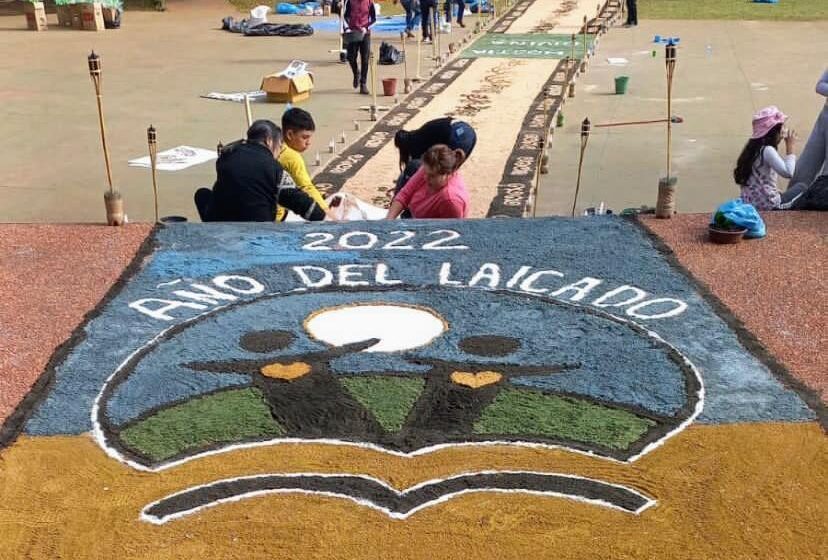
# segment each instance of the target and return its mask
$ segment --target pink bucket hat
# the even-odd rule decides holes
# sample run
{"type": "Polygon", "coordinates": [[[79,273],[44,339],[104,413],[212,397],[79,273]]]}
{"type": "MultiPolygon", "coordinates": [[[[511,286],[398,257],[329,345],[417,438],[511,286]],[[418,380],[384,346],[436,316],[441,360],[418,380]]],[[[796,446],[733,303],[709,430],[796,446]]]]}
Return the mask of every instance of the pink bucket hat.
{"type": "Polygon", "coordinates": [[[780,123],[784,123],[788,117],[775,106],[770,106],[762,109],[753,115],[752,124],[753,131],[751,139],[758,139],[763,137],[775,126],[780,123]]]}

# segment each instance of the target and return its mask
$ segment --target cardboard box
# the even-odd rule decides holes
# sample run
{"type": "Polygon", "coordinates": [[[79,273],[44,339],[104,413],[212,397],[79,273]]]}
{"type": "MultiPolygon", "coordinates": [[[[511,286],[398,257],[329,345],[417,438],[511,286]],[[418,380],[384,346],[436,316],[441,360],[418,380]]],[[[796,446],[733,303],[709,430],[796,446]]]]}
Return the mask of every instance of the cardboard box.
{"type": "Polygon", "coordinates": [[[265,76],[262,81],[261,89],[267,93],[267,99],[272,102],[295,103],[308,99],[314,86],[313,75],[305,70],[306,64],[300,61],[292,61],[288,67],[281,72],[265,76]]]}
{"type": "Polygon", "coordinates": [[[103,31],[105,28],[102,6],[100,3],[83,3],[85,4],[80,4],[81,8],[82,28],[88,31],[103,31]]]}
{"type": "Polygon", "coordinates": [[[24,12],[29,30],[39,31],[48,30],[48,22],[45,9],[43,2],[28,2],[24,2],[24,12]]]}

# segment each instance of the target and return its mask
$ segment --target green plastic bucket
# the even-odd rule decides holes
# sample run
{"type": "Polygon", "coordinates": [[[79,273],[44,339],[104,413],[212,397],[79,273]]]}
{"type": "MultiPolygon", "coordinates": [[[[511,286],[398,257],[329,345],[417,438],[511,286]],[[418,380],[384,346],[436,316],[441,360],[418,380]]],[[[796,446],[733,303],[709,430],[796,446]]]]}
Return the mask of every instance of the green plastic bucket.
{"type": "Polygon", "coordinates": [[[629,80],[629,77],[625,76],[619,76],[615,78],[615,94],[622,95],[626,93],[629,80]]]}

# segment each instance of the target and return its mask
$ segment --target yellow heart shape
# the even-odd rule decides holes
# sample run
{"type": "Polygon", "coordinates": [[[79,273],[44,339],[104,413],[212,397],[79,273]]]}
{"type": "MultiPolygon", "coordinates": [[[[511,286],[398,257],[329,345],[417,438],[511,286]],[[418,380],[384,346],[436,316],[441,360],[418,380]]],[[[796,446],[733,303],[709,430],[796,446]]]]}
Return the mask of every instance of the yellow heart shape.
{"type": "Polygon", "coordinates": [[[291,381],[301,377],[307,374],[311,371],[311,367],[307,364],[303,362],[295,362],[287,365],[277,363],[264,366],[260,371],[264,376],[276,379],[281,379],[287,381],[291,381]]]}
{"type": "Polygon", "coordinates": [[[492,371],[484,371],[476,373],[454,371],[450,377],[453,383],[475,389],[499,382],[502,378],[502,374],[492,371]]]}

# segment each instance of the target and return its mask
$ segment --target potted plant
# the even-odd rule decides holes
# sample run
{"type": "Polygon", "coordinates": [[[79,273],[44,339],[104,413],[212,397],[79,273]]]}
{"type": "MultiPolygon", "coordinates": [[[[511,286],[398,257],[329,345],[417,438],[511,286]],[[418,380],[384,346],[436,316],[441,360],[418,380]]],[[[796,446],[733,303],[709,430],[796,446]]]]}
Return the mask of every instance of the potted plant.
{"type": "Polygon", "coordinates": [[[721,211],[717,211],[714,215],[713,221],[709,226],[709,237],[712,242],[722,244],[734,244],[740,242],[747,229],[734,223],[721,211]]]}

